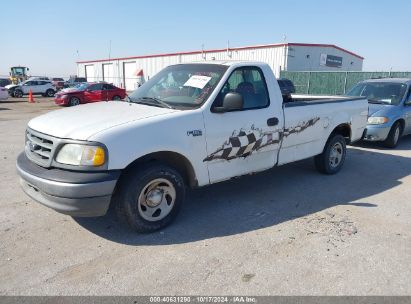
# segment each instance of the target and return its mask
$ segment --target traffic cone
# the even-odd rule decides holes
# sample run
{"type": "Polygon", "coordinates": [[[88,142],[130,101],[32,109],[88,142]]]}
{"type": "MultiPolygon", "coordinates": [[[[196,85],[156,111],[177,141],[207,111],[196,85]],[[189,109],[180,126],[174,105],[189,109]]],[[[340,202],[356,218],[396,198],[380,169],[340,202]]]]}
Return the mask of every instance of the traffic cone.
{"type": "Polygon", "coordinates": [[[30,88],[29,95],[29,103],[34,103],[35,102],[32,92],[32,91],[30,88]]]}

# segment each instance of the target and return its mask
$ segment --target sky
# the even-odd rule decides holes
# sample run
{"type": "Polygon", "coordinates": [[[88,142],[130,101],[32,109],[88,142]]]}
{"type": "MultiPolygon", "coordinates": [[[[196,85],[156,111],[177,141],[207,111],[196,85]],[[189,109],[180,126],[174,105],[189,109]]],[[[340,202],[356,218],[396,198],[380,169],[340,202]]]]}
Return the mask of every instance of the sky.
{"type": "Polygon", "coordinates": [[[21,0],[2,2],[0,12],[0,75],[7,75],[11,66],[19,65],[28,66],[32,75],[62,76],[66,77],[76,73],[76,61],[112,57],[122,57],[193,50],[217,48],[225,48],[229,40],[232,47],[283,42],[285,34],[287,42],[335,44],[365,57],[363,69],[367,71],[411,71],[411,0],[405,0],[285,0],[280,1],[272,0],[236,0],[168,1],[84,0],[56,1],[42,0],[34,1],[21,0]]]}

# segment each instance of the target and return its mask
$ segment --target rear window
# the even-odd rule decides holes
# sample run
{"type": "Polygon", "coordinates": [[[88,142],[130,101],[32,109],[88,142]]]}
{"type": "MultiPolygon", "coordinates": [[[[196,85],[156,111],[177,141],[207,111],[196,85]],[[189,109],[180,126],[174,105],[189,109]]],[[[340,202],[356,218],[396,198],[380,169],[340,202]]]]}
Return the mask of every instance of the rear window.
{"type": "Polygon", "coordinates": [[[104,90],[111,90],[116,89],[116,87],[110,84],[104,84],[103,87],[104,90]]]}

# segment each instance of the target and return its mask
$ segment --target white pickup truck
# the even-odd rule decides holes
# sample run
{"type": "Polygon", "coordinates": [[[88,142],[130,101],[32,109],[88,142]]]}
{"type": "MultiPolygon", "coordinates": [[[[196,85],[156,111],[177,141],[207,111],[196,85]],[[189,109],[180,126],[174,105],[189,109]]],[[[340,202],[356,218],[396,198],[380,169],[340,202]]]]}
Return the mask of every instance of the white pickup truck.
{"type": "Polygon", "coordinates": [[[33,199],[62,213],[74,216],[102,216],[113,203],[121,219],[138,232],[150,232],[164,227],[174,219],[184,200],[186,186],[199,187],[269,169],[273,167],[315,156],[315,164],[320,173],[333,174],[339,171],[343,165],[346,154],[346,143],[360,140],[367,122],[368,104],[365,98],[306,99],[284,102],[275,76],[267,64],[256,62],[213,62],[182,64],[170,66],[161,71],[129,96],[126,101],[101,102],[49,112],[30,121],[26,133],[25,151],[18,156],[17,167],[23,189],[33,199]]]}

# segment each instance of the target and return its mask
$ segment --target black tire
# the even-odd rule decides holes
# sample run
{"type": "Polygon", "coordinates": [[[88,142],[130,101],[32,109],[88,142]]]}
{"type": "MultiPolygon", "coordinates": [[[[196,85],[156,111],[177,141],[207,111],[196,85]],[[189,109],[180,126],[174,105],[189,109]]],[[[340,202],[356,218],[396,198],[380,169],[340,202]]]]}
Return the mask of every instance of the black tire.
{"type": "Polygon", "coordinates": [[[19,89],[15,90],[14,89],[13,95],[15,98],[19,98],[23,97],[23,91],[19,89]]]}
{"type": "Polygon", "coordinates": [[[71,97],[69,101],[69,106],[75,106],[80,105],[80,99],[76,97],[71,97]]]}
{"type": "Polygon", "coordinates": [[[49,97],[53,97],[55,95],[55,91],[52,89],[48,89],[45,94],[45,96],[49,97]]]}
{"type": "Polygon", "coordinates": [[[391,148],[395,148],[398,144],[400,138],[402,134],[402,128],[401,123],[397,121],[393,126],[392,126],[387,138],[383,143],[385,147],[391,148]]]}
{"type": "Polygon", "coordinates": [[[318,155],[314,158],[316,168],[321,173],[330,175],[335,174],[340,171],[344,163],[346,155],[346,143],[345,139],[342,135],[338,134],[331,135],[326,144],[322,153],[318,155]]]}
{"type": "Polygon", "coordinates": [[[121,222],[125,223],[134,230],[140,233],[149,233],[163,228],[170,224],[176,217],[183,203],[185,195],[185,185],[182,177],[177,170],[167,165],[155,162],[144,164],[126,173],[120,184],[114,200],[117,215],[121,222]]]}
{"type": "Polygon", "coordinates": [[[121,97],[116,95],[117,96],[114,96],[112,100],[118,101],[121,100],[121,97]]]}

